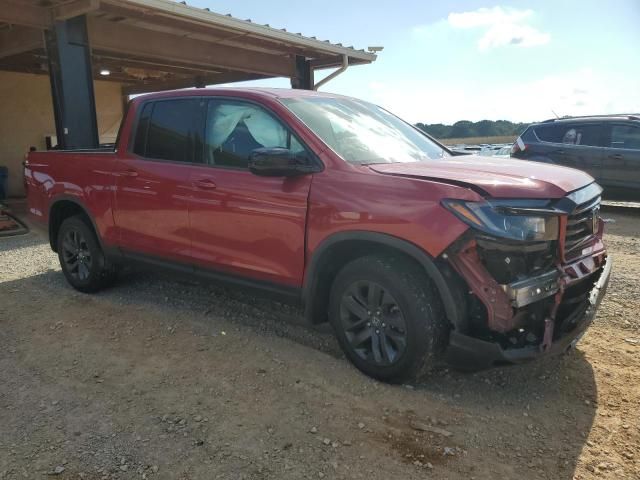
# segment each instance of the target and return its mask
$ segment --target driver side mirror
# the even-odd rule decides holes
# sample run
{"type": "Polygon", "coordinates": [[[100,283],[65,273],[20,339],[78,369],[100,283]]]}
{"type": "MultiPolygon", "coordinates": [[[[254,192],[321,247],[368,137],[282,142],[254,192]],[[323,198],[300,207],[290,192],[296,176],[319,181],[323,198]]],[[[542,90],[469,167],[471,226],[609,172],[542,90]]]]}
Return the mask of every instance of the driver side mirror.
{"type": "Polygon", "coordinates": [[[297,153],[285,148],[259,148],[252,151],[249,158],[248,166],[250,171],[254,174],[259,176],[288,177],[309,174],[321,171],[321,167],[307,153],[297,153]]]}

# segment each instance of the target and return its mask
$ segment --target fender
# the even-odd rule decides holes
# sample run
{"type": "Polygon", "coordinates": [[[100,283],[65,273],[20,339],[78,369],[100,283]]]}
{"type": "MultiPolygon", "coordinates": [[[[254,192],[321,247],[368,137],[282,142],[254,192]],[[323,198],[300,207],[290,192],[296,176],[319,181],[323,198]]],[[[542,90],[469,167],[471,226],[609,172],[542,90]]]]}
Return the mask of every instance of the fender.
{"type": "Polygon", "coordinates": [[[49,242],[52,250],[57,252],[55,243],[56,239],[52,235],[52,228],[51,215],[54,207],[61,202],[69,202],[74,204],[82,210],[86,217],[90,220],[100,246],[105,253],[106,251],[103,242],[96,224],[93,217],[89,212],[88,208],[80,201],[76,197],[63,194],[56,197],[51,203],[48,210],[48,228],[49,242]]]}
{"type": "Polygon", "coordinates": [[[461,325],[462,315],[455,300],[456,296],[452,287],[445,277],[433,258],[426,252],[415,244],[394,236],[382,233],[365,231],[348,231],[334,234],[323,240],[314,252],[306,272],[303,287],[302,297],[305,313],[305,318],[312,323],[318,323],[316,316],[321,306],[317,303],[321,301],[316,294],[318,287],[318,272],[324,260],[325,254],[333,247],[340,243],[347,241],[363,241],[385,246],[402,252],[417,261],[425,270],[430,279],[434,282],[443,303],[447,319],[455,326],[461,325]]]}

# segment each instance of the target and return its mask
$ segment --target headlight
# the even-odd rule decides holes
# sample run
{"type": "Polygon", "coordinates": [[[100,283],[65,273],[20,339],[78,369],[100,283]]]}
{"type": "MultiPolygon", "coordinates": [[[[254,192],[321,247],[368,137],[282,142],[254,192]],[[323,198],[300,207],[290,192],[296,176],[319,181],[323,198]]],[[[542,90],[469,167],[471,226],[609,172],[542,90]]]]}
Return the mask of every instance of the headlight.
{"type": "Polygon", "coordinates": [[[547,200],[492,200],[481,202],[476,202],[457,200],[443,200],[442,204],[462,221],[475,228],[488,234],[513,240],[526,241],[542,241],[557,240],[559,235],[559,222],[558,213],[548,208],[547,200]]]}

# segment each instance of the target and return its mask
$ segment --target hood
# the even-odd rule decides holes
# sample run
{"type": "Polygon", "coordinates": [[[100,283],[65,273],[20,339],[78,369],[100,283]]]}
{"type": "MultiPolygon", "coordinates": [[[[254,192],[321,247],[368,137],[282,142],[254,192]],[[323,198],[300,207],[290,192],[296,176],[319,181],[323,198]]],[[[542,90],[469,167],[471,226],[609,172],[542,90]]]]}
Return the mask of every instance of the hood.
{"type": "Polygon", "coordinates": [[[476,190],[480,190],[494,198],[538,198],[551,199],[560,198],[573,191],[592,183],[594,179],[586,173],[575,169],[542,163],[505,158],[493,159],[489,157],[471,155],[465,156],[448,157],[440,160],[410,163],[373,164],[368,167],[377,173],[390,175],[412,177],[452,184],[462,184],[476,190]]]}

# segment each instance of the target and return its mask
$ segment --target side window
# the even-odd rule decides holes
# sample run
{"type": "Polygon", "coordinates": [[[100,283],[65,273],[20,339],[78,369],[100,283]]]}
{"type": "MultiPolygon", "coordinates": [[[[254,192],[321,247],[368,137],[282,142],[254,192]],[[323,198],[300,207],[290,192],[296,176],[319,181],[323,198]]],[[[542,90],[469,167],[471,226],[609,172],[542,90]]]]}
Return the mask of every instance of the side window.
{"type": "Polygon", "coordinates": [[[183,162],[196,162],[197,134],[197,126],[199,117],[198,100],[192,99],[177,99],[157,101],[146,105],[141,114],[135,139],[134,152],[147,158],[183,162]]]}
{"type": "Polygon", "coordinates": [[[304,147],[279,120],[259,106],[239,101],[228,100],[211,100],[208,104],[205,132],[205,163],[218,166],[238,168],[247,168],[249,157],[252,151],[258,148],[286,148],[298,153],[306,151],[304,147]]]}
{"type": "Polygon", "coordinates": [[[602,147],[604,146],[603,135],[603,131],[604,127],[600,124],[593,124],[591,125],[586,125],[579,127],[578,132],[580,136],[580,140],[578,144],[586,146],[593,146],[602,147]]]}
{"type": "Polygon", "coordinates": [[[572,125],[562,124],[548,125],[536,127],[536,133],[539,139],[543,141],[553,143],[561,143],[569,145],[596,146],[604,146],[601,137],[601,133],[602,129],[601,125],[595,124],[586,124],[582,125],[576,124],[572,125]]]}
{"type": "Polygon", "coordinates": [[[640,127],[636,127],[631,125],[613,125],[611,131],[611,142],[610,146],[613,148],[628,149],[635,149],[640,150],[640,127]]]}
{"type": "Polygon", "coordinates": [[[565,128],[561,142],[565,144],[588,146],[603,146],[601,139],[602,126],[595,124],[589,125],[572,125],[565,128]]]}
{"type": "Polygon", "coordinates": [[[535,128],[535,132],[537,136],[541,141],[553,143],[561,143],[564,131],[561,126],[552,124],[550,125],[545,125],[539,126],[535,128]]]}

